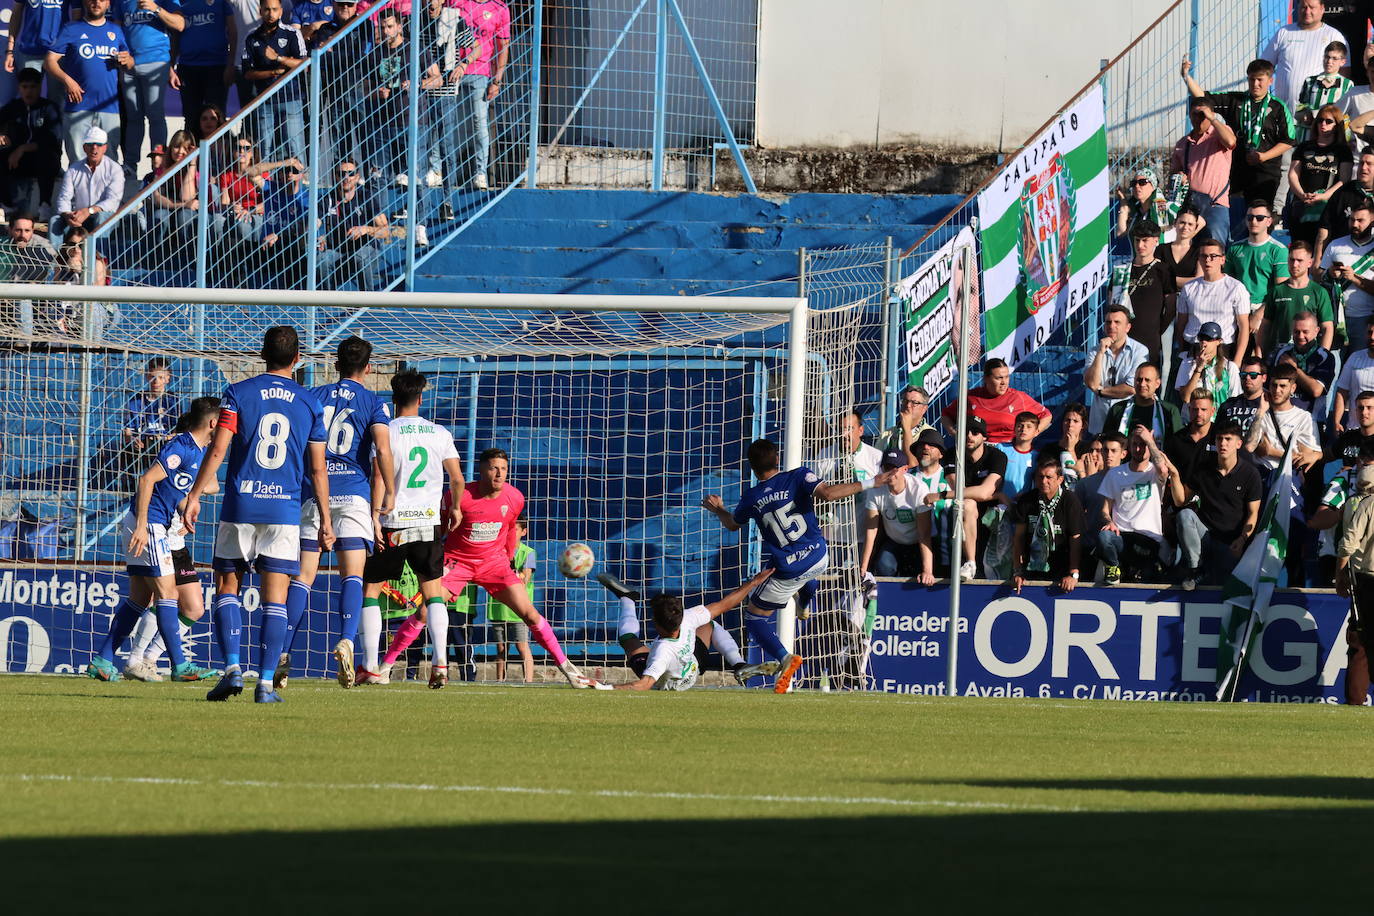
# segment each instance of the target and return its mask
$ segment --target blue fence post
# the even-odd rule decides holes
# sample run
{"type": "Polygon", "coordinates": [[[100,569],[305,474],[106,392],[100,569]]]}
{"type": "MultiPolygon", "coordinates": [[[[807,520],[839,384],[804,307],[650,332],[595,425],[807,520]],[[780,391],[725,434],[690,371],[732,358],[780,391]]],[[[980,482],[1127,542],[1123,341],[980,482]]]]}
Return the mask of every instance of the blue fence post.
{"type": "Polygon", "coordinates": [[[535,0],[533,14],[530,73],[529,129],[529,153],[526,176],[526,187],[532,189],[537,187],[538,158],[540,141],[540,108],[542,47],[543,0],[535,0]]]}
{"type": "MultiPolygon", "coordinates": [[[[320,182],[322,177],[321,111],[322,106],[321,69],[322,51],[315,51],[306,63],[310,67],[309,82],[310,111],[308,176],[309,180],[308,201],[309,213],[312,220],[318,219],[320,182]]],[[[314,241],[315,233],[308,233],[306,249],[307,269],[307,289],[312,291],[318,288],[318,246],[314,241]]],[[[311,307],[307,316],[307,352],[314,354],[317,346],[317,309],[311,307]]],[[[314,384],[312,359],[306,366],[307,384],[314,384]]]]}
{"type": "Polygon", "coordinates": [[[654,113],[652,137],[652,190],[661,192],[663,185],[665,137],[666,105],[667,33],[667,0],[657,0],[655,26],[655,68],[654,91],[654,113]]]}
{"type": "Polygon", "coordinates": [[[409,104],[407,170],[409,178],[407,189],[404,289],[413,291],[416,251],[416,227],[418,223],[418,184],[420,179],[419,130],[421,79],[419,52],[421,40],[420,17],[427,14],[425,6],[416,1],[410,23],[409,54],[410,59],[408,64],[410,89],[409,104]]]}
{"type": "Polygon", "coordinates": [[[758,189],[744,160],[743,155],[728,119],[690,32],[677,0],[660,0],[667,4],[675,19],[700,81],[714,112],[747,190],[751,194],[758,194],[758,189]]]}
{"type": "MultiPolygon", "coordinates": [[[[212,136],[201,143],[195,154],[198,158],[197,190],[198,200],[195,255],[196,265],[196,287],[201,290],[208,288],[210,200],[210,173],[213,166],[210,155],[212,136]]],[[[207,328],[207,307],[203,298],[194,305],[194,346],[198,353],[204,352],[207,328]]],[[[202,397],[206,390],[209,369],[206,358],[197,358],[195,377],[195,394],[202,397]]]]}

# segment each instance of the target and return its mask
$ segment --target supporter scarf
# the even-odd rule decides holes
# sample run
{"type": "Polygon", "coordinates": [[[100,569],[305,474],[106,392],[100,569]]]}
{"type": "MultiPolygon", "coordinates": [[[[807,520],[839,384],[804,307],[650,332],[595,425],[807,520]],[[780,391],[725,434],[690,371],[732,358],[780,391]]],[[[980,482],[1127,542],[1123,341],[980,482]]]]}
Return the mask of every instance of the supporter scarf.
{"type": "Polygon", "coordinates": [[[1205,386],[1213,395],[1214,403],[1221,404],[1230,398],[1230,373],[1224,371],[1218,372],[1218,367],[1224,367],[1228,361],[1218,354],[1204,369],[1203,378],[1210,383],[1205,386]]]}
{"type": "Polygon", "coordinates": [[[1038,497],[1039,513],[1037,523],[1033,532],[1028,567],[1030,571],[1043,573],[1049,571],[1049,559],[1055,548],[1053,516],[1064,491],[1062,485],[1054,496],[1047,501],[1042,494],[1038,497]]]}
{"type": "Polygon", "coordinates": [[[1245,102],[1241,107],[1240,118],[1248,147],[1258,151],[1262,151],[1260,145],[1262,141],[1263,122],[1269,110],[1271,96],[1267,94],[1263,99],[1256,101],[1247,97],[1245,102]]]}
{"type": "MultiPolygon", "coordinates": [[[[1166,431],[1164,413],[1160,401],[1156,398],[1153,403],[1151,414],[1151,432],[1158,439],[1162,439],[1166,431]]],[[[1137,407],[1132,397],[1126,404],[1123,410],[1118,431],[1124,436],[1128,435],[1132,418],[1137,407]]]]}

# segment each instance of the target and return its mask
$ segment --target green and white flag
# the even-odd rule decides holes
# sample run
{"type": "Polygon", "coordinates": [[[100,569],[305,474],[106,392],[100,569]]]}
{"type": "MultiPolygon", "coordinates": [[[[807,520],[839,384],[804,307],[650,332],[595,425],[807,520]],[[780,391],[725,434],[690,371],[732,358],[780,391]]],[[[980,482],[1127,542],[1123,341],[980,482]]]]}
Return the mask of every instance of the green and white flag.
{"type": "Polygon", "coordinates": [[[983,267],[984,339],[987,356],[1004,358],[1013,367],[1040,346],[1108,280],[1109,183],[1103,97],[1100,86],[1094,88],[1012,158],[978,199],[983,267]]]}
{"type": "MultiPolygon", "coordinates": [[[[897,294],[900,302],[905,345],[905,375],[909,385],[923,387],[930,398],[938,396],[957,376],[956,347],[963,279],[962,263],[976,264],[976,254],[965,255],[965,251],[975,247],[974,230],[966,226],[942,246],[913,273],[898,283],[897,294]]],[[[976,330],[979,320],[976,270],[971,277],[970,327],[976,330]]],[[[974,339],[969,361],[978,359],[979,344],[974,339]]]]}
{"type": "Polygon", "coordinates": [[[1292,462],[1296,437],[1292,438],[1272,484],[1260,517],[1256,535],[1223,587],[1222,602],[1230,607],[1230,614],[1220,635],[1217,662],[1217,700],[1234,702],[1248,653],[1257,639],[1287,554],[1289,521],[1295,504],[1296,484],[1292,462]]]}

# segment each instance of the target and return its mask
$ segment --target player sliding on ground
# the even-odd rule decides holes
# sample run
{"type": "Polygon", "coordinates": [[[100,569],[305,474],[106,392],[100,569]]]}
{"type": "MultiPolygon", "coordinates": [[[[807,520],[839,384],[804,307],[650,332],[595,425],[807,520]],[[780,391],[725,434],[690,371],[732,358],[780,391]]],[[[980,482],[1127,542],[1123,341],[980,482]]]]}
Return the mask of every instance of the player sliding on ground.
{"type": "Polygon", "coordinates": [[[636,603],[640,594],[609,574],[599,573],[596,580],[619,598],[621,608],[618,641],[626,653],[626,665],[639,677],[636,681],[616,686],[616,689],[646,690],[656,688],[666,690],[688,690],[695,684],[708,652],[713,647],[723,656],[741,687],[753,676],[770,676],[778,670],[779,662],[768,661],[752,666],[746,664],[735,640],[715,619],[743,603],[750,591],[772,575],[772,570],[764,570],[744,585],[714,603],[696,606],[683,612],[681,597],[663,594],[650,598],[649,605],[659,636],[650,647],[640,638],[639,619],[636,603]]]}
{"type": "Polygon", "coordinates": [[[748,447],[748,462],[758,482],[747,492],[732,514],[718,495],[709,495],[701,505],[715,514],[725,529],[738,532],[752,519],[759,527],[773,567],[777,573],[755,590],[745,614],[746,629],[763,651],[781,663],[774,690],[785,694],[803,661],[801,656],[787,652],[777,635],[772,616],[794,598],[804,604],[815,591],[815,581],[828,567],[828,545],[813,510],[814,500],[830,501],[845,498],[876,486],[882,486],[906,468],[890,469],[859,483],[825,484],[807,467],[780,472],[778,446],[766,439],[758,439],[748,447]]]}
{"type": "MultiPolygon", "coordinates": [[[[574,688],[611,689],[582,673],[568,660],[548,622],[535,608],[520,577],[512,568],[512,559],[519,541],[515,522],[523,510],[525,501],[522,492],[507,483],[510,457],[504,450],[493,448],[480,453],[478,479],[466,486],[461,495],[461,524],[448,536],[444,559],[447,570],[442,582],[451,594],[459,594],[470,582],[479,585],[523,620],[536,642],[548,652],[574,688]]],[[[398,631],[384,661],[387,669],[417,636],[420,626],[413,615],[398,631]]]]}
{"type": "MultiPolygon", "coordinates": [[[[448,597],[439,581],[443,572],[443,537],[457,527],[461,518],[456,497],[440,525],[445,474],[454,498],[463,491],[464,479],[451,434],[446,429],[420,416],[421,397],[428,380],[414,369],[398,372],[392,380],[394,418],[390,420],[388,433],[395,455],[394,480],[382,482],[380,462],[374,477],[374,496],[385,486],[396,493],[394,507],[385,515],[378,514],[380,549],[367,559],[363,570],[364,590],[361,627],[364,663],[357,671],[357,683],[378,684],[382,679],[377,660],[382,623],[379,597],[388,581],[402,577],[407,563],[419,580],[424,605],[402,624],[395,641],[409,635],[395,655],[388,651],[385,671],[428,622],[433,650],[430,688],[440,689],[447,683],[448,597]]],[[[344,687],[352,686],[352,676],[346,684],[341,672],[339,680],[344,687]]]]}
{"type": "MultiPolygon", "coordinates": [[[[288,623],[286,601],[290,581],[300,570],[301,482],[308,464],[317,499],[328,504],[329,480],[326,468],[325,431],[320,404],[291,377],[300,352],[295,329],[277,325],[266,332],[261,353],[267,372],[230,386],[225,393],[213,444],[186,499],[184,515],[188,529],[193,530],[200,513],[200,497],[208,491],[227,455],[226,487],[214,552],[216,587],[214,610],[216,636],[227,668],[219,682],[207,694],[207,701],[223,701],[242,692],[240,591],[244,574],[254,564],[259,574],[263,617],[260,633],[260,675],[255,694],[255,703],[283,702],[270,684],[286,639],[288,623]]],[[[318,540],[325,549],[333,547],[334,533],[330,516],[322,513],[318,540]]]]}
{"type": "MultiPolygon", "coordinates": [[[[204,609],[200,584],[182,534],[177,506],[192,485],[216,426],[220,403],[216,397],[196,398],[176,426],[177,435],[163,447],[156,459],[140,479],[122,524],[127,550],[126,560],[130,583],[129,594],[113,616],[110,629],[86,670],[89,677],[109,682],[121,678],[114,664],[115,653],[154,599],[158,631],[171,660],[173,681],[199,681],[214,674],[185,660],[180,628],[202,617],[204,609]]],[[[132,661],[126,673],[138,680],[153,680],[140,659],[132,661]]]]}
{"type": "MultiPolygon", "coordinates": [[[[391,417],[388,405],[363,383],[371,372],[372,345],[353,335],[339,344],[335,358],[340,380],[310,390],[322,407],[327,436],[326,449],[330,491],[328,510],[336,537],[334,547],[340,580],[339,607],[341,634],[334,648],[338,681],[345,689],[355,685],[354,650],[364,598],[363,567],[375,544],[377,516],[391,513],[396,485],[388,424],[391,417]],[[376,491],[371,487],[374,448],[382,488],[376,491]]],[[[301,561],[299,574],[292,581],[287,597],[288,637],[273,682],[274,691],[284,686],[290,667],[289,655],[319,567],[321,548],[318,538],[322,508],[307,478],[304,482],[301,522],[301,561]]]]}

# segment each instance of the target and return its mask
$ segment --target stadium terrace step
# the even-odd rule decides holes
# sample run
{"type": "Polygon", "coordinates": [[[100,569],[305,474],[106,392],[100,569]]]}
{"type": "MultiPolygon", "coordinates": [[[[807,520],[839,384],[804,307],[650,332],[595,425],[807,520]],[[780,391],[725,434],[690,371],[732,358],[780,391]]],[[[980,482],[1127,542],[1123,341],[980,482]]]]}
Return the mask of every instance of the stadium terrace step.
{"type": "Polygon", "coordinates": [[[747,277],[757,281],[785,279],[797,275],[797,258],[793,252],[773,250],[739,250],[719,248],[656,248],[510,247],[468,246],[452,250],[444,260],[460,262],[469,269],[462,273],[488,272],[497,276],[511,275],[620,280],[680,277],[698,278],[747,277]]]}
{"type": "MultiPolygon", "coordinates": [[[[889,236],[898,247],[918,240],[930,227],[926,225],[896,225],[856,226],[844,224],[726,223],[707,221],[642,221],[587,219],[546,219],[534,227],[525,220],[485,217],[453,239],[452,250],[473,246],[529,246],[536,237],[540,245],[552,247],[664,248],[776,249],[821,248],[855,245],[882,245],[889,236]]],[[[439,254],[435,261],[446,262],[447,254],[439,254]]]]}

